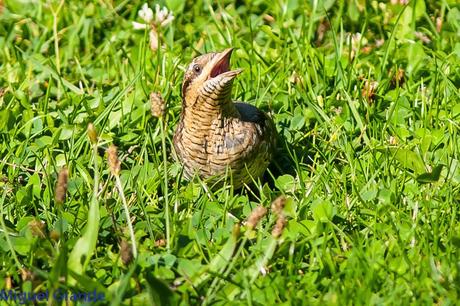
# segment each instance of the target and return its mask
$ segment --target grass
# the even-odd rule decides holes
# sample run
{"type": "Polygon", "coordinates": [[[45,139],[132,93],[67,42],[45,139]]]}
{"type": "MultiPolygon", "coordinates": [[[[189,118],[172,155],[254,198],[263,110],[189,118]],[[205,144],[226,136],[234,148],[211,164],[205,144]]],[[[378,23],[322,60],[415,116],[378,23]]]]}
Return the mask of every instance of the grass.
{"type": "Polygon", "coordinates": [[[161,49],[150,51],[148,31],[134,30],[131,21],[141,22],[137,14],[143,3],[135,1],[7,1],[0,2],[0,192],[0,288],[20,292],[94,292],[105,294],[98,304],[128,305],[147,304],[226,304],[351,304],[431,304],[454,305],[460,298],[460,92],[460,8],[456,0],[429,1],[415,0],[406,5],[357,0],[335,1],[219,1],[161,1],[176,17],[171,24],[159,29],[161,49]],[[209,193],[200,181],[183,182],[180,167],[172,158],[172,136],[179,117],[181,104],[180,89],[184,68],[199,53],[236,47],[231,66],[244,68],[234,87],[233,96],[271,112],[280,135],[279,154],[265,179],[252,188],[234,191],[231,186],[209,193]],[[149,93],[158,90],[168,103],[163,120],[150,115],[149,93]],[[56,201],[58,172],[65,166],[69,172],[65,202],[56,201]],[[111,144],[117,145],[121,171],[112,176],[105,152],[111,144]],[[126,217],[132,217],[138,257],[132,258],[130,231],[126,217]],[[286,199],[281,212],[271,208],[271,203],[281,195],[286,199]],[[88,138],[87,124],[94,123],[98,137],[95,143],[88,138]],[[257,206],[268,208],[259,221],[249,215],[257,206]],[[124,209],[122,198],[126,198],[129,214],[124,209]]]}

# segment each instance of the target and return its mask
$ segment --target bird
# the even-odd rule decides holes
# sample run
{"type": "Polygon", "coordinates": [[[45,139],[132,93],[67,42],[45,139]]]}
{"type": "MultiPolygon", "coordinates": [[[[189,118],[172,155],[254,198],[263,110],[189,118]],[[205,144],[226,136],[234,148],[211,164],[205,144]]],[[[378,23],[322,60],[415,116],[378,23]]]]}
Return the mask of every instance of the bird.
{"type": "Polygon", "coordinates": [[[264,173],[273,157],[276,144],[277,132],[272,118],[267,114],[251,104],[233,101],[231,95],[233,80],[244,70],[240,69],[230,70],[230,59],[234,48],[229,48],[219,52],[212,52],[195,57],[186,70],[182,84],[182,107],[178,125],[173,137],[173,143],[175,151],[175,158],[182,164],[184,177],[189,180],[197,176],[204,180],[211,189],[221,187],[230,177],[233,188],[237,189],[257,181],[264,173]]]}

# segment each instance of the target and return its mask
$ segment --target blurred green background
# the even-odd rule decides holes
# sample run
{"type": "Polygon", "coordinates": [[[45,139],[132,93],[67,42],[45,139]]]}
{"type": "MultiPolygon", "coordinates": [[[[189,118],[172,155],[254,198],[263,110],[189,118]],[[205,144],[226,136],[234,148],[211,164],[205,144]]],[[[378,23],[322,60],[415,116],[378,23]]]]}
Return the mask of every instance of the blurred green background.
{"type": "Polygon", "coordinates": [[[107,299],[100,304],[240,304],[258,305],[263,304],[353,304],[455,304],[460,294],[459,132],[460,116],[460,6],[458,1],[361,1],[148,1],[153,14],[146,29],[135,29],[132,22],[145,23],[139,14],[143,1],[0,1],[0,175],[1,179],[0,288],[20,291],[65,289],[103,292],[107,299]],[[281,153],[263,181],[253,188],[235,191],[230,187],[208,193],[199,181],[182,182],[180,165],[172,159],[172,135],[180,115],[182,78],[186,66],[196,54],[236,47],[231,66],[245,69],[234,84],[233,98],[253,104],[270,113],[283,140],[279,143],[281,153]],[[105,151],[110,144],[118,145],[122,186],[129,205],[140,256],[129,265],[120,257],[121,241],[130,240],[122,203],[107,166],[105,151]],[[279,216],[269,208],[272,201],[282,194],[286,200],[283,214],[288,220],[279,238],[271,232],[279,216]],[[86,244],[88,260],[81,274],[70,272],[71,264],[83,265],[69,258],[78,238],[86,244]],[[69,170],[67,197],[63,205],[55,202],[57,174],[63,166],[69,170]],[[166,104],[166,115],[161,120],[151,115],[149,93],[161,92],[166,104]],[[245,221],[257,205],[270,209],[254,230],[245,221]],[[94,154],[86,132],[88,123],[94,123],[100,139],[94,154]],[[95,203],[101,215],[89,214],[90,203],[95,203]],[[96,173],[101,179],[93,193],[96,173]],[[169,11],[158,12],[154,5],[169,11]]]}

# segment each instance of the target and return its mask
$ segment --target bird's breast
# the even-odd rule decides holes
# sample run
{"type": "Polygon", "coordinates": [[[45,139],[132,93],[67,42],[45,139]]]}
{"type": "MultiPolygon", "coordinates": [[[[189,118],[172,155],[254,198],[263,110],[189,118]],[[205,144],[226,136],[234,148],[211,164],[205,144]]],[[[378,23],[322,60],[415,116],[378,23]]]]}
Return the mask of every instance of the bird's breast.
{"type": "Polygon", "coordinates": [[[190,178],[197,174],[203,178],[215,177],[222,178],[226,174],[227,170],[231,170],[233,175],[233,181],[241,183],[250,181],[251,176],[258,177],[264,172],[271,158],[273,147],[272,141],[276,132],[268,127],[266,120],[271,120],[260,113],[254,113],[257,108],[250,106],[239,106],[239,112],[244,109],[245,113],[225,117],[222,113],[215,116],[208,116],[203,112],[189,109],[184,112],[174,137],[174,141],[177,157],[184,167],[185,177],[190,178]]]}

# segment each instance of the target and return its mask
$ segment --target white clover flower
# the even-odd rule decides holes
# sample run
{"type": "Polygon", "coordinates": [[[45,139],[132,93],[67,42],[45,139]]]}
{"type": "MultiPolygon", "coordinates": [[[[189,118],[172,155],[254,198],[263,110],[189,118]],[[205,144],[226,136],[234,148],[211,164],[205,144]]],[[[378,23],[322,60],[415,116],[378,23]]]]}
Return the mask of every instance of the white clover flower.
{"type": "Polygon", "coordinates": [[[144,3],[141,9],[138,14],[141,19],[145,21],[145,23],[132,22],[133,27],[135,30],[139,30],[148,28],[152,25],[156,27],[165,27],[171,23],[175,18],[171,11],[170,11],[165,7],[160,7],[157,3],[155,6],[155,14],[153,11],[148,5],[147,3],[144,3]]]}
{"type": "Polygon", "coordinates": [[[139,10],[138,14],[140,18],[144,20],[146,23],[150,23],[153,19],[153,12],[151,8],[150,9],[147,3],[144,3],[141,10],[139,10]]]}
{"type": "Polygon", "coordinates": [[[170,24],[174,19],[173,13],[165,7],[160,8],[158,4],[155,5],[155,14],[148,4],[144,3],[138,13],[140,18],[146,22],[144,23],[132,22],[133,28],[136,30],[146,29],[150,29],[149,33],[150,47],[152,51],[156,51],[159,46],[158,42],[161,40],[161,28],[163,28],[170,24]]]}
{"type": "Polygon", "coordinates": [[[134,29],[137,30],[145,29],[149,27],[149,25],[147,24],[135,22],[133,20],[132,24],[134,29]]]}
{"type": "Polygon", "coordinates": [[[163,27],[167,25],[173,21],[174,19],[172,12],[168,11],[169,10],[165,7],[164,7],[160,9],[160,7],[157,3],[155,6],[155,17],[157,24],[161,25],[163,27]]]}

